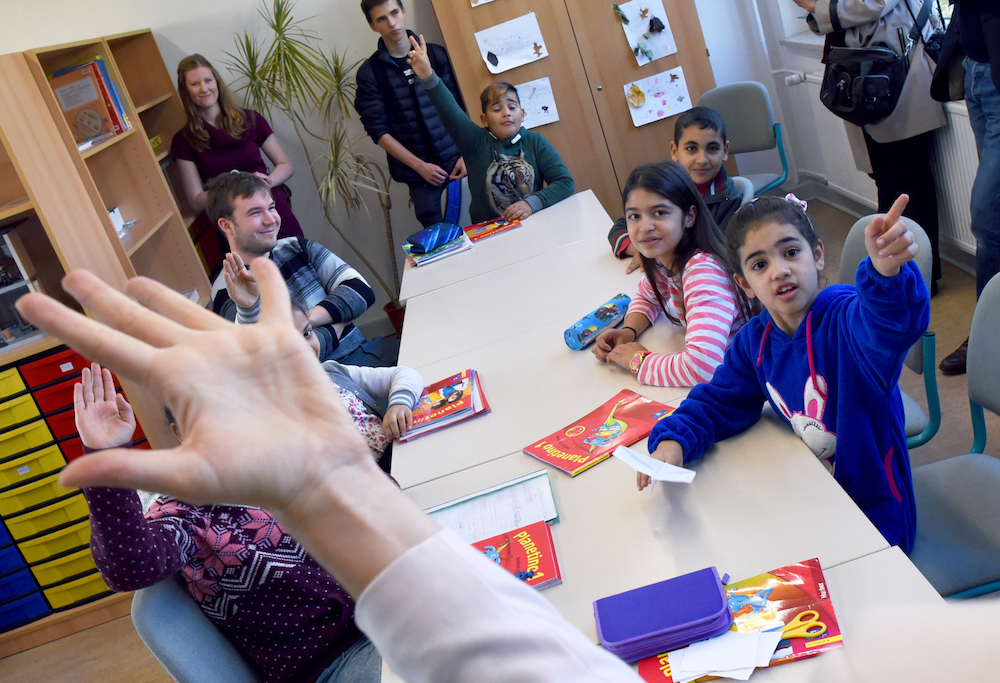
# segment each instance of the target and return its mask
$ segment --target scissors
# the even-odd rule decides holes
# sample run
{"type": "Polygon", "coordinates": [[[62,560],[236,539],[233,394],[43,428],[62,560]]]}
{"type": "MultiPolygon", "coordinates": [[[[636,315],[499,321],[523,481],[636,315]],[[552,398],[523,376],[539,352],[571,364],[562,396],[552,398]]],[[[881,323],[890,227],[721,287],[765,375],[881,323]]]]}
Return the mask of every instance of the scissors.
{"type": "Polygon", "coordinates": [[[819,613],[815,610],[806,610],[796,615],[782,630],[783,638],[787,639],[799,637],[804,638],[813,638],[821,636],[827,631],[827,627],[825,623],[819,621],[819,613]]]}

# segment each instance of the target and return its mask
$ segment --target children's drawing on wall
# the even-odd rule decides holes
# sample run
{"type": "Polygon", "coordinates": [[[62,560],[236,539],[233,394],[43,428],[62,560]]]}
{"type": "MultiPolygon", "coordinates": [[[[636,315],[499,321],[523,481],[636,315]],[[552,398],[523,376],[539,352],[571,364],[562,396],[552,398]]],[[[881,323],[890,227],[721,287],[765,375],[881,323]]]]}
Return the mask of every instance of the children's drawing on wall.
{"type": "Polygon", "coordinates": [[[559,119],[549,77],[544,77],[539,79],[516,85],[522,108],[526,111],[522,126],[529,129],[558,121],[559,119]]]}
{"type": "Polygon", "coordinates": [[[638,127],[665,118],[674,116],[692,108],[692,105],[681,66],[633,82],[624,84],[623,89],[634,125],[638,127]]]}
{"type": "Polygon", "coordinates": [[[663,5],[662,0],[631,0],[631,1],[614,5],[614,10],[622,25],[629,47],[633,51],[639,67],[660,58],[676,53],[677,49],[663,5]]]}
{"type": "Polygon", "coordinates": [[[475,33],[475,37],[482,57],[491,73],[497,74],[548,56],[547,52],[535,14],[533,12],[475,33]]]}

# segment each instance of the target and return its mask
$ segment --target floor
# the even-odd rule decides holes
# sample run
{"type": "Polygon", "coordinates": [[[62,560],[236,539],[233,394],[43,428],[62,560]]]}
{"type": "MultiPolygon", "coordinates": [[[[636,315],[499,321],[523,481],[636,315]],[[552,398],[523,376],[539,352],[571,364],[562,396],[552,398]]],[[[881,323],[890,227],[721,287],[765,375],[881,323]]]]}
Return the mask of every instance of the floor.
{"type": "MultiPolygon", "coordinates": [[[[0,660],[0,683],[31,681],[60,681],[64,683],[89,683],[94,681],[144,683],[169,683],[171,679],[141,642],[134,630],[129,618],[125,617],[10,657],[0,660]]],[[[948,354],[966,338],[971,321],[975,298],[975,282],[971,275],[945,262],[940,292],[931,303],[931,329],[936,332],[938,360],[948,354]]],[[[945,377],[938,372],[937,378],[943,413],[941,430],[929,443],[910,452],[914,466],[947,458],[967,451],[972,442],[970,417],[965,376],[945,377]]],[[[827,249],[827,264],[824,272],[831,281],[836,281],[840,250],[855,218],[819,202],[813,202],[808,210],[827,249]]],[[[922,378],[905,368],[900,383],[903,389],[925,405],[922,378]]],[[[987,453],[1000,458],[1000,418],[987,413],[987,428],[993,439],[987,441],[987,453]]],[[[979,600],[1000,601],[999,593],[979,600]]]]}

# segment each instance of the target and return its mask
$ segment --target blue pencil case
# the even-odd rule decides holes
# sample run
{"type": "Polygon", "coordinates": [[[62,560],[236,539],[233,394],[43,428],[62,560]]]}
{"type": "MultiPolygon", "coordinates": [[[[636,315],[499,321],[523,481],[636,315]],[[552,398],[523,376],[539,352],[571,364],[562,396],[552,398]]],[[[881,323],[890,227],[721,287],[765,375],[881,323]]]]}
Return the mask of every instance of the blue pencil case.
{"type": "Polygon", "coordinates": [[[724,586],[729,576],[720,577],[715,567],[708,568],[598,600],[593,603],[598,636],[604,648],[627,662],[632,662],[657,654],[684,647],[692,643],[719,635],[730,629],[732,622],[724,586]]]}
{"type": "Polygon", "coordinates": [[[411,252],[418,254],[427,253],[459,237],[463,232],[460,226],[448,223],[438,223],[421,230],[408,237],[406,241],[411,245],[411,252]]]}
{"type": "Polygon", "coordinates": [[[631,301],[630,297],[623,293],[620,293],[607,302],[579,320],[564,332],[564,339],[569,348],[576,350],[581,350],[593,342],[600,333],[619,324],[624,318],[631,301]]]}

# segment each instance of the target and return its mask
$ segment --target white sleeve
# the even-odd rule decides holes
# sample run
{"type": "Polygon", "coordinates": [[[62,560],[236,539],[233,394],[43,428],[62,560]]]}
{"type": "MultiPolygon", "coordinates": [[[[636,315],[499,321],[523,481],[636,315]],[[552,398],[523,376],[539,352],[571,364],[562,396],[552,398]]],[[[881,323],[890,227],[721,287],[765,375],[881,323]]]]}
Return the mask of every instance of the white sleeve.
{"type": "Polygon", "coordinates": [[[392,668],[409,683],[491,682],[521,680],[557,683],[569,681],[641,681],[627,664],[594,644],[566,621],[542,596],[475,552],[452,532],[445,529],[406,551],[368,585],[356,603],[355,620],[392,668]]]}
{"type": "Polygon", "coordinates": [[[424,386],[422,377],[413,369],[406,366],[377,367],[379,368],[339,364],[335,361],[326,361],[323,365],[332,364],[338,366],[356,383],[375,398],[385,398],[387,406],[402,405],[412,409],[423,390],[424,386]]]}

